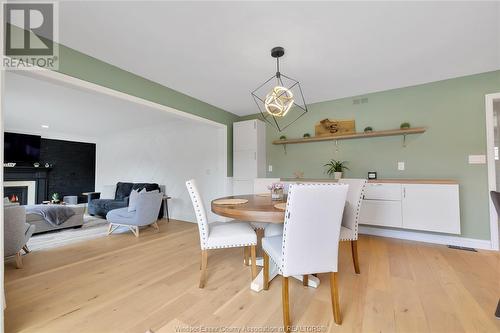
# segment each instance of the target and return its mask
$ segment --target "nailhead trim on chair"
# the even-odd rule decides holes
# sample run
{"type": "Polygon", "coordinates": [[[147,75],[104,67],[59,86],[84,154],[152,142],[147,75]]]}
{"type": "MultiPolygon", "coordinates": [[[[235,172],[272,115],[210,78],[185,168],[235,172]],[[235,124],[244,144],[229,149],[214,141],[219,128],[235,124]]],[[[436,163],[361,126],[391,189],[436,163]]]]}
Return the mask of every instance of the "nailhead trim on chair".
{"type": "MultiPolygon", "coordinates": [[[[197,198],[194,191],[193,190],[193,186],[192,184],[189,180],[187,183],[189,187],[191,197],[194,203],[195,208],[197,217],[198,225],[200,229],[201,247],[203,250],[207,248],[207,230],[205,230],[205,223],[203,223],[203,215],[197,198]]],[[[208,221],[206,221],[206,224],[208,224],[208,221]]]]}
{"type": "Polygon", "coordinates": [[[239,244],[234,244],[222,246],[208,247],[204,248],[207,249],[212,249],[229,248],[238,247],[253,246],[258,244],[255,242],[256,243],[239,244]]]}
{"type": "Polygon", "coordinates": [[[365,182],[362,188],[360,197],[359,198],[357,204],[356,212],[355,223],[354,234],[352,238],[342,238],[339,240],[344,241],[357,240],[358,238],[358,234],[359,218],[362,201],[366,187],[367,182],[365,182]]]}
{"type": "MultiPolygon", "coordinates": [[[[198,225],[200,232],[200,240],[201,244],[200,245],[202,250],[213,249],[228,248],[239,247],[252,246],[257,245],[257,242],[253,243],[238,244],[234,244],[221,246],[209,247],[207,243],[208,241],[208,231],[210,230],[205,230],[205,225],[203,217],[203,213],[201,208],[197,197],[194,191],[192,182],[188,181],[186,183],[188,186],[189,190],[193,203],[196,212],[198,225]]],[[[208,229],[208,221],[205,221],[208,229]]]]}

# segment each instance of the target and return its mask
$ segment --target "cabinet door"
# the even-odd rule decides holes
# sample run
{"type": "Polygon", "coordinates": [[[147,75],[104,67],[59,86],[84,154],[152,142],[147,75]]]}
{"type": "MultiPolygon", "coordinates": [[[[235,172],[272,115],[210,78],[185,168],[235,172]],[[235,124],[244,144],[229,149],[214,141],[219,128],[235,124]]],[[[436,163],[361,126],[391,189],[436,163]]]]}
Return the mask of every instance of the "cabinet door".
{"type": "Polygon", "coordinates": [[[460,234],[460,223],[459,194],[458,185],[410,184],[403,184],[403,228],[447,233],[460,234]]]}
{"type": "Polygon", "coordinates": [[[252,180],[258,177],[257,166],[257,155],[256,151],[250,150],[246,150],[242,151],[234,151],[233,156],[233,177],[237,179],[247,179],[252,180]]]}
{"type": "Polygon", "coordinates": [[[368,200],[363,200],[360,211],[360,218],[359,223],[369,225],[385,226],[394,227],[402,227],[401,201],[368,200]]]}
{"type": "Polygon", "coordinates": [[[233,123],[233,151],[248,150],[257,150],[257,125],[256,120],[251,120],[247,121],[237,122],[233,123]]]}
{"type": "Polygon", "coordinates": [[[233,180],[233,195],[245,195],[252,194],[253,192],[253,180],[233,180]]]}
{"type": "Polygon", "coordinates": [[[402,189],[401,184],[372,183],[368,183],[365,191],[364,198],[368,200],[384,200],[397,201],[401,201],[401,196],[402,189]]]}

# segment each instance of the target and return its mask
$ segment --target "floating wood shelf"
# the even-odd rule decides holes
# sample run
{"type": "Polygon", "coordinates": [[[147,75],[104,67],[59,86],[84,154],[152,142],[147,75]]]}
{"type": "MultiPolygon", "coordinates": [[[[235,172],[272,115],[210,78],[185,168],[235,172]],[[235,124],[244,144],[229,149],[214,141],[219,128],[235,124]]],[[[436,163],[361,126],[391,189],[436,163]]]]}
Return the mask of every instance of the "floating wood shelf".
{"type": "Polygon", "coordinates": [[[322,136],[306,138],[289,139],[281,140],[274,140],[272,144],[278,145],[303,143],[325,141],[330,141],[343,140],[363,138],[380,137],[389,136],[397,136],[399,135],[404,136],[414,134],[424,133],[427,129],[423,127],[418,128],[400,129],[389,130],[377,131],[366,133],[363,132],[343,135],[333,136],[322,136]]]}

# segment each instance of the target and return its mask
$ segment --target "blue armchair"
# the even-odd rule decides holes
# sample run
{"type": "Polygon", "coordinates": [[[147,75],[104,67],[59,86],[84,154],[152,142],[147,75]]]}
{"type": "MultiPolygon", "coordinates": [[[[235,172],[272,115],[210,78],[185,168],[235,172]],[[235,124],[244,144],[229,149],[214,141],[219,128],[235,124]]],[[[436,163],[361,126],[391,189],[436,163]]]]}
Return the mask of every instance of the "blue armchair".
{"type": "Polygon", "coordinates": [[[152,225],[155,229],[159,230],[157,223],[157,221],[161,206],[163,195],[164,194],[157,191],[150,192],[144,192],[139,194],[136,200],[136,210],[131,212],[128,211],[128,207],[121,208],[112,210],[107,213],[106,218],[109,222],[108,235],[109,235],[121,226],[128,227],[133,232],[136,237],[139,237],[139,227],[152,225]]]}

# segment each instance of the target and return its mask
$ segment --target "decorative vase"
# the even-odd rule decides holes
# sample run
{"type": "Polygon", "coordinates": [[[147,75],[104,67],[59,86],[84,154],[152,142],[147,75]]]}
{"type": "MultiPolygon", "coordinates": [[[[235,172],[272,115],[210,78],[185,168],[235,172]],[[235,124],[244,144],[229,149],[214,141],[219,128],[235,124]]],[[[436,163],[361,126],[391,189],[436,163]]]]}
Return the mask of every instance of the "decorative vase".
{"type": "Polygon", "coordinates": [[[342,178],[342,174],[344,173],[340,172],[334,172],[334,179],[337,180],[341,179],[342,178]]]}
{"type": "Polygon", "coordinates": [[[279,201],[283,200],[284,196],[284,191],[281,187],[281,189],[272,189],[271,192],[271,199],[274,201],[279,201]]]}

